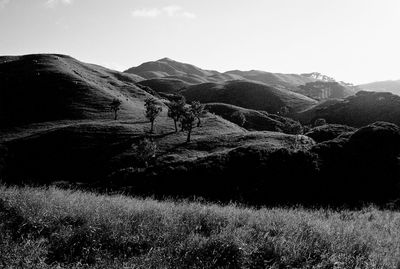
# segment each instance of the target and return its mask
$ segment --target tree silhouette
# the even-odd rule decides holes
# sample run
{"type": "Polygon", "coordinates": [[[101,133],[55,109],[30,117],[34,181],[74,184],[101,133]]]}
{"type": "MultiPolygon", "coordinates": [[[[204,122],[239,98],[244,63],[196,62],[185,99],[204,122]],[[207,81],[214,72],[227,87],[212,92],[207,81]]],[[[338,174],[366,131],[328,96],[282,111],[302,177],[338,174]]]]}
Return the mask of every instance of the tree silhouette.
{"type": "Polygon", "coordinates": [[[182,130],[187,131],[187,141],[185,142],[189,143],[191,138],[191,134],[193,127],[193,123],[195,122],[196,118],[195,113],[194,115],[193,111],[191,107],[190,108],[186,108],[181,118],[180,119],[182,127],[182,130]]]}
{"type": "Polygon", "coordinates": [[[243,126],[245,124],[246,120],[246,118],[244,114],[240,111],[234,111],[236,112],[232,113],[231,117],[234,123],[238,124],[239,126],[243,126]]]}
{"type": "Polygon", "coordinates": [[[184,98],[182,97],[181,99],[172,101],[169,105],[168,103],[168,117],[172,118],[174,122],[175,132],[178,132],[177,123],[180,119],[184,113],[186,103],[184,98]]]}
{"type": "Polygon", "coordinates": [[[314,123],[314,127],[325,125],[327,124],[326,120],[323,118],[319,118],[315,120],[314,123]]]}
{"type": "Polygon", "coordinates": [[[135,151],[135,156],[138,162],[146,168],[147,168],[150,161],[154,159],[157,151],[157,146],[155,142],[147,138],[142,139],[138,144],[133,146],[136,152],[135,151]]]}
{"type": "Polygon", "coordinates": [[[153,133],[154,131],[154,122],[155,120],[159,115],[162,111],[162,108],[160,104],[153,98],[147,98],[145,101],[145,109],[146,107],[145,115],[148,120],[149,118],[149,120],[151,124],[151,128],[150,132],[153,133]]]}
{"type": "Polygon", "coordinates": [[[197,127],[200,127],[201,125],[201,116],[203,116],[206,112],[207,111],[203,108],[206,107],[198,101],[193,101],[191,104],[191,109],[193,114],[196,119],[197,117],[198,122],[197,123],[197,127]]]}
{"type": "Polygon", "coordinates": [[[119,99],[116,98],[110,103],[110,107],[113,112],[114,110],[114,120],[117,120],[118,114],[119,109],[120,111],[120,107],[122,103],[119,99]]]}

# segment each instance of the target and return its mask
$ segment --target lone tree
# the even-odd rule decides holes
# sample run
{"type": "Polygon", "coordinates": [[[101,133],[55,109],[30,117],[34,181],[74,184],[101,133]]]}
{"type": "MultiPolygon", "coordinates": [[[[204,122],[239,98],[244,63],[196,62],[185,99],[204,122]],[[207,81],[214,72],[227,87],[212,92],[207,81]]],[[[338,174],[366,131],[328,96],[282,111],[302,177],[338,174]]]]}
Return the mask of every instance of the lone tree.
{"type": "Polygon", "coordinates": [[[323,118],[319,118],[315,120],[314,123],[314,127],[323,126],[321,125],[326,125],[327,123],[325,119],[323,118]]]}
{"type": "Polygon", "coordinates": [[[182,97],[181,99],[172,101],[169,105],[168,103],[168,117],[172,118],[174,122],[175,132],[178,132],[177,123],[185,112],[185,107],[186,103],[184,98],[182,97]]]}
{"type": "Polygon", "coordinates": [[[122,103],[120,100],[115,98],[110,104],[110,107],[113,112],[114,110],[114,120],[117,120],[118,114],[119,109],[120,111],[120,107],[122,103]]]}
{"type": "Polygon", "coordinates": [[[144,166],[146,169],[148,166],[150,161],[151,161],[155,158],[157,150],[157,146],[155,142],[147,138],[142,139],[137,145],[133,145],[134,150],[136,151],[135,154],[136,159],[140,165],[144,166]]]}
{"type": "Polygon", "coordinates": [[[147,119],[151,122],[151,128],[150,132],[153,133],[154,131],[154,122],[157,117],[158,117],[162,110],[162,108],[160,104],[155,99],[151,98],[147,98],[145,101],[145,109],[146,107],[145,115],[147,119]]]}
{"type": "Polygon", "coordinates": [[[289,111],[289,107],[285,106],[282,106],[278,112],[277,114],[282,115],[280,116],[285,116],[289,114],[290,110],[289,111]]]}
{"type": "Polygon", "coordinates": [[[182,130],[187,131],[187,141],[185,142],[189,143],[191,138],[191,134],[193,127],[194,121],[195,123],[196,117],[191,107],[190,108],[186,108],[180,120],[182,126],[182,130]]]}
{"type": "Polygon", "coordinates": [[[197,120],[198,120],[197,125],[197,127],[200,127],[201,125],[201,117],[206,113],[205,106],[198,101],[195,101],[191,102],[191,108],[192,112],[197,120]]]}
{"type": "Polygon", "coordinates": [[[245,124],[246,120],[246,118],[244,114],[240,111],[234,111],[236,112],[232,113],[231,117],[234,123],[238,124],[239,126],[243,126],[245,124]]]}

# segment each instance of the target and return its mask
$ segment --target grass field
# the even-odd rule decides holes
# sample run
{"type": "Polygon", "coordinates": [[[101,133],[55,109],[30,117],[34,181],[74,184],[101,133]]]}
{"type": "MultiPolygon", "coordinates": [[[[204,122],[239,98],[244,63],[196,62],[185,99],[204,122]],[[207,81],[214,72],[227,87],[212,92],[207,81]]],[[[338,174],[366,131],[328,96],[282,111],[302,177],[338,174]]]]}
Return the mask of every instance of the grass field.
{"type": "Polygon", "coordinates": [[[359,211],[291,208],[269,208],[255,209],[236,206],[198,203],[183,201],[161,201],[133,198],[121,195],[101,195],[71,190],[63,190],[55,188],[7,187],[1,186],[0,191],[0,268],[7,268],[400,268],[400,212],[384,211],[369,207],[359,211]]]}

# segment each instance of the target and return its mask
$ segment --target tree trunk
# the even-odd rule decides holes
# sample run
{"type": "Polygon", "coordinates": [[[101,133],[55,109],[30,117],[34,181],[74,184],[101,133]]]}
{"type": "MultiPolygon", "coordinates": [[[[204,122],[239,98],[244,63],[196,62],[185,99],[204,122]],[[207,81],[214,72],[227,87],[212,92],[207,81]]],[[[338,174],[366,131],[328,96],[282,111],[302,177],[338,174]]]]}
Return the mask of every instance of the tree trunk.
{"type": "Polygon", "coordinates": [[[200,127],[201,125],[201,119],[199,117],[198,120],[197,127],[200,127]]]}
{"type": "Polygon", "coordinates": [[[117,120],[117,111],[114,111],[114,120],[117,120]]]}
{"type": "Polygon", "coordinates": [[[191,135],[191,131],[193,130],[189,129],[188,131],[187,138],[187,143],[191,142],[190,141],[191,135]]]}
{"type": "Polygon", "coordinates": [[[175,132],[178,132],[177,123],[176,119],[175,121],[174,119],[175,132]]]}
{"type": "Polygon", "coordinates": [[[153,133],[154,131],[154,121],[151,121],[151,128],[150,133],[153,133]]]}

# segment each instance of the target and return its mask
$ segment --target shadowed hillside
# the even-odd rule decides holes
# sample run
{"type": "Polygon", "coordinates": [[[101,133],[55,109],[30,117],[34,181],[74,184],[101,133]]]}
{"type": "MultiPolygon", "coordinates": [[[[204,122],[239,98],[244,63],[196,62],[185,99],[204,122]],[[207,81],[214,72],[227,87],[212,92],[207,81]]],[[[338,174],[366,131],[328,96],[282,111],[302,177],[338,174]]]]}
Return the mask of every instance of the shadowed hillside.
{"type": "Polygon", "coordinates": [[[138,84],[149,87],[155,91],[159,93],[176,93],[183,89],[184,88],[189,86],[192,85],[188,83],[178,79],[160,78],[158,79],[152,79],[141,81],[138,84]]]}
{"type": "Polygon", "coordinates": [[[137,76],[118,72],[95,65],[83,63],[68,56],[60,55],[28,55],[17,57],[0,57],[0,127],[49,121],[75,119],[97,119],[109,116],[109,103],[115,98],[121,100],[122,104],[121,111],[122,115],[137,111],[138,101],[146,98],[149,94],[135,86],[135,83],[142,79],[137,76]]]}
{"type": "Polygon", "coordinates": [[[360,91],[355,95],[342,100],[333,100],[322,103],[308,110],[302,112],[295,116],[305,124],[312,123],[319,118],[324,118],[329,123],[342,124],[356,127],[360,127],[377,121],[386,121],[400,125],[400,97],[390,93],[384,93],[360,91]]]}
{"type": "Polygon", "coordinates": [[[314,100],[299,94],[285,90],[278,89],[259,83],[243,81],[230,81],[222,84],[208,83],[191,86],[182,91],[181,94],[185,96],[188,101],[194,100],[198,100],[205,103],[214,102],[225,103],[238,106],[245,108],[259,110],[263,110],[270,113],[276,113],[284,106],[288,107],[290,111],[298,111],[306,109],[318,102],[314,100]]]}
{"type": "Polygon", "coordinates": [[[302,126],[297,122],[289,118],[282,117],[275,114],[270,114],[264,111],[255,110],[247,109],[240,107],[232,105],[221,103],[207,103],[206,108],[209,112],[214,113],[228,120],[237,124],[241,125],[240,118],[238,119],[236,115],[239,113],[243,114],[244,120],[243,127],[249,130],[268,131],[277,131],[287,133],[297,134],[302,132],[302,126]]]}

